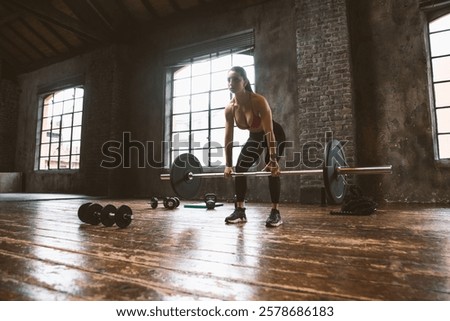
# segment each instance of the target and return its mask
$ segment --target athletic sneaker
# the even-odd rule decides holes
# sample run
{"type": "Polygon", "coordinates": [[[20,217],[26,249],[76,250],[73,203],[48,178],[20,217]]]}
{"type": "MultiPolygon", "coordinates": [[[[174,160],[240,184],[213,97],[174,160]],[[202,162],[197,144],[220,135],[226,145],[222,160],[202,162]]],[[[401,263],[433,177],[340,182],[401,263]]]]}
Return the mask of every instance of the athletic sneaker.
{"type": "Polygon", "coordinates": [[[225,218],[225,222],[228,223],[232,224],[237,223],[243,223],[247,222],[247,220],[245,212],[245,208],[235,208],[234,212],[232,214],[225,218]]]}
{"type": "Polygon", "coordinates": [[[267,220],[266,221],[266,227],[276,227],[282,224],[281,216],[279,210],[275,209],[272,209],[270,214],[267,220]]]}

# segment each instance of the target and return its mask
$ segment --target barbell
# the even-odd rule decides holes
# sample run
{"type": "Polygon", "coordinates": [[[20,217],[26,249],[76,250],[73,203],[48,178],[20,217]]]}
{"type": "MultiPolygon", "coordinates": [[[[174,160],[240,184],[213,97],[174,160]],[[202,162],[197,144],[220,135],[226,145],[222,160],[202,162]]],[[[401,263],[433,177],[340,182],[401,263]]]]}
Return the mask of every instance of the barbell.
{"type": "MultiPolygon", "coordinates": [[[[335,139],[328,142],[325,146],[323,168],[285,171],[280,172],[280,176],[291,175],[313,175],[322,174],[326,193],[329,199],[336,204],[341,204],[344,198],[346,189],[345,175],[350,174],[362,175],[385,174],[392,174],[392,165],[372,167],[348,167],[346,161],[342,144],[335,139]]],[[[174,161],[170,170],[170,174],[160,174],[160,180],[170,180],[172,188],[176,194],[182,198],[187,199],[195,197],[199,191],[202,178],[215,178],[224,177],[224,173],[204,173],[200,162],[193,154],[185,153],[178,156],[174,161]]],[[[251,172],[235,172],[231,174],[232,177],[251,176],[270,176],[272,172],[264,171],[255,171],[251,172]]]]}

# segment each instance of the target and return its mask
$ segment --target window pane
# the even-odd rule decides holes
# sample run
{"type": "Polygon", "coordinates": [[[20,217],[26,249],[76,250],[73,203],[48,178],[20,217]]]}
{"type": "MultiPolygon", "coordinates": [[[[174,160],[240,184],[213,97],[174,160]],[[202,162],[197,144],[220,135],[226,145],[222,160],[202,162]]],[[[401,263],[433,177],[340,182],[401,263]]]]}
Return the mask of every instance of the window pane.
{"type": "Polygon", "coordinates": [[[209,75],[197,76],[192,78],[192,92],[193,94],[198,93],[208,92],[210,89],[210,75],[208,74],[209,75]]]}
{"type": "Polygon", "coordinates": [[[72,100],[74,97],[75,90],[74,88],[70,88],[63,91],[64,96],[64,100],[72,100]]]}
{"type": "Polygon", "coordinates": [[[59,144],[57,143],[52,143],[50,146],[50,155],[53,156],[57,156],[58,154],[59,148],[59,144]]]}
{"type": "Polygon", "coordinates": [[[442,32],[430,35],[430,41],[431,53],[432,57],[450,54],[450,31],[445,31],[447,32],[442,32]]]}
{"type": "Polygon", "coordinates": [[[173,99],[173,114],[185,113],[190,112],[190,107],[189,100],[190,102],[189,96],[181,96],[183,97],[178,97],[173,99]]]}
{"type": "Polygon", "coordinates": [[[63,115],[62,118],[62,127],[68,127],[72,126],[72,114],[66,114],[68,115],[63,115]]]}
{"type": "Polygon", "coordinates": [[[76,126],[81,126],[82,122],[82,114],[80,111],[79,113],[75,113],[73,117],[74,117],[74,120],[73,125],[76,126]]]}
{"type": "Polygon", "coordinates": [[[64,156],[60,157],[60,163],[59,165],[60,169],[67,169],[71,167],[69,167],[70,163],[70,156],[64,156]]]}
{"type": "Polygon", "coordinates": [[[49,144],[42,144],[40,150],[40,155],[41,157],[45,157],[49,155],[50,148],[49,144]]]}
{"type": "Polygon", "coordinates": [[[173,124],[172,125],[173,131],[184,131],[189,130],[189,121],[190,119],[189,114],[183,114],[181,115],[176,115],[172,117],[173,124]]]}
{"type": "Polygon", "coordinates": [[[435,107],[441,107],[450,106],[450,82],[445,82],[447,83],[439,83],[434,85],[435,93],[435,107]]]}
{"type": "Polygon", "coordinates": [[[76,126],[78,127],[73,127],[72,138],[74,140],[81,140],[81,126],[76,126]]]}
{"type": "Polygon", "coordinates": [[[432,60],[433,68],[433,81],[437,82],[439,81],[450,80],[450,57],[442,57],[440,58],[436,58],[432,60]]]}
{"type": "Polygon", "coordinates": [[[225,122],[224,109],[219,109],[211,111],[211,128],[219,127],[223,127],[225,124],[225,122]]]}
{"type": "Polygon", "coordinates": [[[78,155],[73,155],[71,158],[71,164],[70,164],[72,169],[78,169],[79,167],[80,160],[80,156],[78,155]]]}
{"type": "Polygon", "coordinates": [[[199,161],[202,166],[208,166],[208,150],[204,150],[203,149],[199,150],[193,150],[192,153],[199,161]]]}
{"type": "Polygon", "coordinates": [[[62,102],[64,99],[64,92],[62,91],[58,91],[60,92],[56,92],[53,96],[53,102],[62,102]]]}
{"type": "Polygon", "coordinates": [[[79,141],[74,141],[72,142],[72,146],[71,153],[74,154],[80,154],[80,148],[81,142],[79,141]]]}
{"type": "Polygon", "coordinates": [[[64,107],[64,108],[63,112],[66,113],[72,113],[74,108],[74,100],[67,100],[69,101],[64,101],[63,105],[64,107]]]}
{"type": "Polygon", "coordinates": [[[58,103],[53,104],[52,113],[54,115],[58,115],[62,114],[63,110],[63,104],[62,102],[58,102],[58,103]]]}
{"type": "Polygon", "coordinates": [[[50,132],[50,136],[51,140],[52,143],[57,142],[59,142],[60,136],[60,131],[56,129],[54,129],[54,130],[50,132]]]}
{"type": "Polygon", "coordinates": [[[58,169],[58,157],[50,157],[49,162],[49,169],[58,169]]]}
{"type": "Polygon", "coordinates": [[[74,110],[75,112],[82,111],[83,104],[83,100],[81,99],[76,99],[74,102],[74,110]]]}
{"type": "Polygon", "coordinates": [[[450,158],[450,134],[448,135],[439,135],[438,138],[439,156],[441,159],[446,158],[450,158]]]}
{"type": "MultiPolygon", "coordinates": [[[[240,66],[244,67],[246,66],[253,65],[253,56],[249,55],[241,54],[233,54],[233,66],[240,66]]],[[[246,69],[248,69],[247,67],[246,69]]]]}
{"type": "Polygon", "coordinates": [[[65,142],[61,143],[60,151],[60,155],[70,155],[71,149],[71,143],[69,142],[65,142]]]}
{"type": "Polygon", "coordinates": [[[192,65],[192,76],[202,75],[209,74],[210,72],[210,61],[208,60],[209,61],[198,63],[196,63],[192,65]]]}
{"type": "Polygon", "coordinates": [[[84,89],[82,88],[76,88],[75,91],[75,98],[83,98],[84,96],[84,89]]]}
{"type": "Polygon", "coordinates": [[[190,78],[186,79],[175,80],[173,86],[174,90],[173,94],[175,97],[178,96],[182,96],[189,95],[190,93],[190,78]]]}
{"type": "Polygon", "coordinates": [[[189,148],[189,140],[190,142],[189,132],[182,132],[180,133],[174,133],[172,136],[172,148],[175,149],[185,149],[185,150],[189,148]]]}
{"type": "Polygon", "coordinates": [[[192,130],[199,129],[203,129],[208,128],[209,124],[209,117],[208,112],[200,112],[198,113],[192,113],[192,130]]]}
{"type": "Polygon", "coordinates": [[[450,23],[450,14],[448,14],[444,16],[437,19],[433,21],[429,24],[429,31],[432,32],[449,29],[450,23]]]}
{"type": "Polygon", "coordinates": [[[210,109],[209,108],[209,96],[210,95],[207,93],[202,94],[192,95],[192,112],[206,110],[210,109]]]}
{"type": "Polygon", "coordinates": [[[208,148],[208,130],[203,130],[205,131],[196,131],[192,133],[191,138],[191,148],[195,149],[196,148],[208,148]]]}
{"type": "Polygon", "coordinates": [[[43,118],[42,123],[42,130],[47,130],[51,129],[51,118],[43,118]]]}
{"type": "MultiPolygon", "coordinates": [[[[61,141],[70,141],[71,139],[72,128],[65,128],[61,130],[61,141]]],[[[79,128],[78,126],[77,128],[79,128]]]]}
{"type": "Polygon", "coordinates": [[[43,117],[48,117],[52,116],[51,111],[51,105],[45,104],[43,107],[43,117]]]}
{"type": "Polygon", "coordinates": [[[227,89],[228,87],[227,78],[228,72],[228,68],[227,70],[219,72],[213,73],[212,76],[212,90],[227,89]]]}
{"type": "Polygon", "coordinates": [[[48,158],[49,157],[44,157],[46,158],[40,158],[39,163],[39,169],[42,170],[48,169],[48,163],[49,165],[48,158]]]}
{"type": "Polygon", "coordinates": [[[438,133],[450,133],[450,108],[445,108],[443,109],[437,109],[436,111],[437,125],[438,133]]]}
{"type": "Polygon", "coordinates": [[[224,156],[224,150],[221,146],[220,148],[215,147],[217,148],[212,148],[210,152],[211,164],[211,166],[220,166],[225,165],[224,156]]]}
{"type": "Polygon", "coordinates": [[[49,143],[50,141],[51,136],[50,131],[43,131],[41,135],[41,142],[44,143],[49,143]]]}
{"type": "Polygon", "coordinates": [[[211,142],[212,146],[217,146],[218,143],[221,146],[225,145],[224,144],[225,138],[225,129],[223,128],[219,128],[221,129],[215,129],[211,130],[211,142]]]}
{"type": "Polygon", "coordinates": [[[61,126],[61,116],[55,116],[53,117],[52,118],[52,122],[51,120],[52,124],[51,125],[53,129],[58,128],[62,127],[61,126]]]}
{"type": "Polygon", "coordinates": [[[227,106],[231,99],[231,95],[228,89],[227,90],[217,91],[212,92],[211,95],[211,107],[212,109],[219,108],[223,108],[227,106]]]}
{"type": "Polygon", "coordinates": [[[183,78],[187,78],[191,76],[191,70],[190,66],[189,66],[181,68],[177,71],[175,71],[173,76],[174,78],[174,80],[183,78]]]}
{"type": "Polygon", "coordinates": [[[221,71],[226,71],[230,68],[231,64],[231,55],[227,55],[227,56],[222,57],[212,60],[212,72],[221,71]]]}

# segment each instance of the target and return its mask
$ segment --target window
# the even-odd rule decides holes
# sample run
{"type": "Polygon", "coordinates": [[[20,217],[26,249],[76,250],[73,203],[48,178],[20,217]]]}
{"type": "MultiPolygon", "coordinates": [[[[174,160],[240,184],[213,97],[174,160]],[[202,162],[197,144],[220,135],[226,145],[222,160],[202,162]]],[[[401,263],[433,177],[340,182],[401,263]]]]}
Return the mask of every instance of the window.
{"type": "MultiPolygon", "coordinates": [[[[165,137],[170,143],[169,153],[166,157],[166,165],[170,166],[176,157],[184,153],[194,154],[204,167],[212,167],[224,165],[224,140],[225,128],[224,109],[232,97],[227,85],[227,73],[232,66],[240,66],[246,69],[247,74],[252,86],[255,78],[253,48],[254,39],[253,30],[240,33],[186,47],[173,50],[167,54],[166,60],[170,61],[166,75],[166,128],[165,137]]],[[[235,128],[234,133],[234,149],[239,149],[244,144],[248,137],[248,132],[235,128]]],[[[234,163],[239,153],[233,151],[234,163]]]]}
{"type": "Polygon", "coordinates": [[[430,48],[431,70],[432,92],[432,102],[433,108],[432,112],[436,155],[437,160],[450,159],[450,13],[434,20],[429,23],[429,40],[430,48]]]}
{"type": "MultiPolygon", "coordinates": [[[[245,54],[230,54],[217,58],[211,58],[203,61],[190,64],[173,71],[171,84],[172,88],[171,107],[172,112],[171,119],[171,163],[180,154],[188,152],[196,156],[203,166],[216,166],[223,165],[224,151],[224,127],[225,123],[224,114],[225,107],[231,98],[231,94],[227,87],[227,72],[234,65],[243,66],[246,70],[251,82],[254,78],[253,56],[245,54]]],[[[239,148],[247,139],[248,133],[235,127],[234,136],[234,149],[239,148]]],[[[232,156],[236,158],[239,152],[234,151],[232,156]]]]}
{"type": "Polygon", "coordinates": [[[38,137],[38,155],[37,168],[40,170],[52,170],[79,169],[80,163],[81,132],[84,91],[82,87],[74,87],[47,94],[42,97],[42,111],[39,116],[40,131],[38,137]]]}

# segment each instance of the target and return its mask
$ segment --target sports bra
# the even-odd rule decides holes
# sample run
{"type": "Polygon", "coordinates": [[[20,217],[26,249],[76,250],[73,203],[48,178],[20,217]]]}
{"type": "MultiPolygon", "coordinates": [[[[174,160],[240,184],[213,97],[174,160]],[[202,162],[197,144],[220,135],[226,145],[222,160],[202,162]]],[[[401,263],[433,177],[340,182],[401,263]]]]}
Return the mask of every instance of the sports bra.
{"type": "MultiPolygon", "coordinates": [[[[247,128],[245,129],[254,129],[259,128],[259,127],[261,124],[261,117],[253,111],[253,103],[251,99],[252,98],[250,98],[253,116],[252,122],[249,126],[247,123],[247,128]]],[[[236,124],[237,124],[237,121],[235,115],[235,109],[234,110],[233,108],[233,113],[236,124]]],[[[234,104],[234,108],[235,108],[236,104],[235,106],[234,104]]]]}

